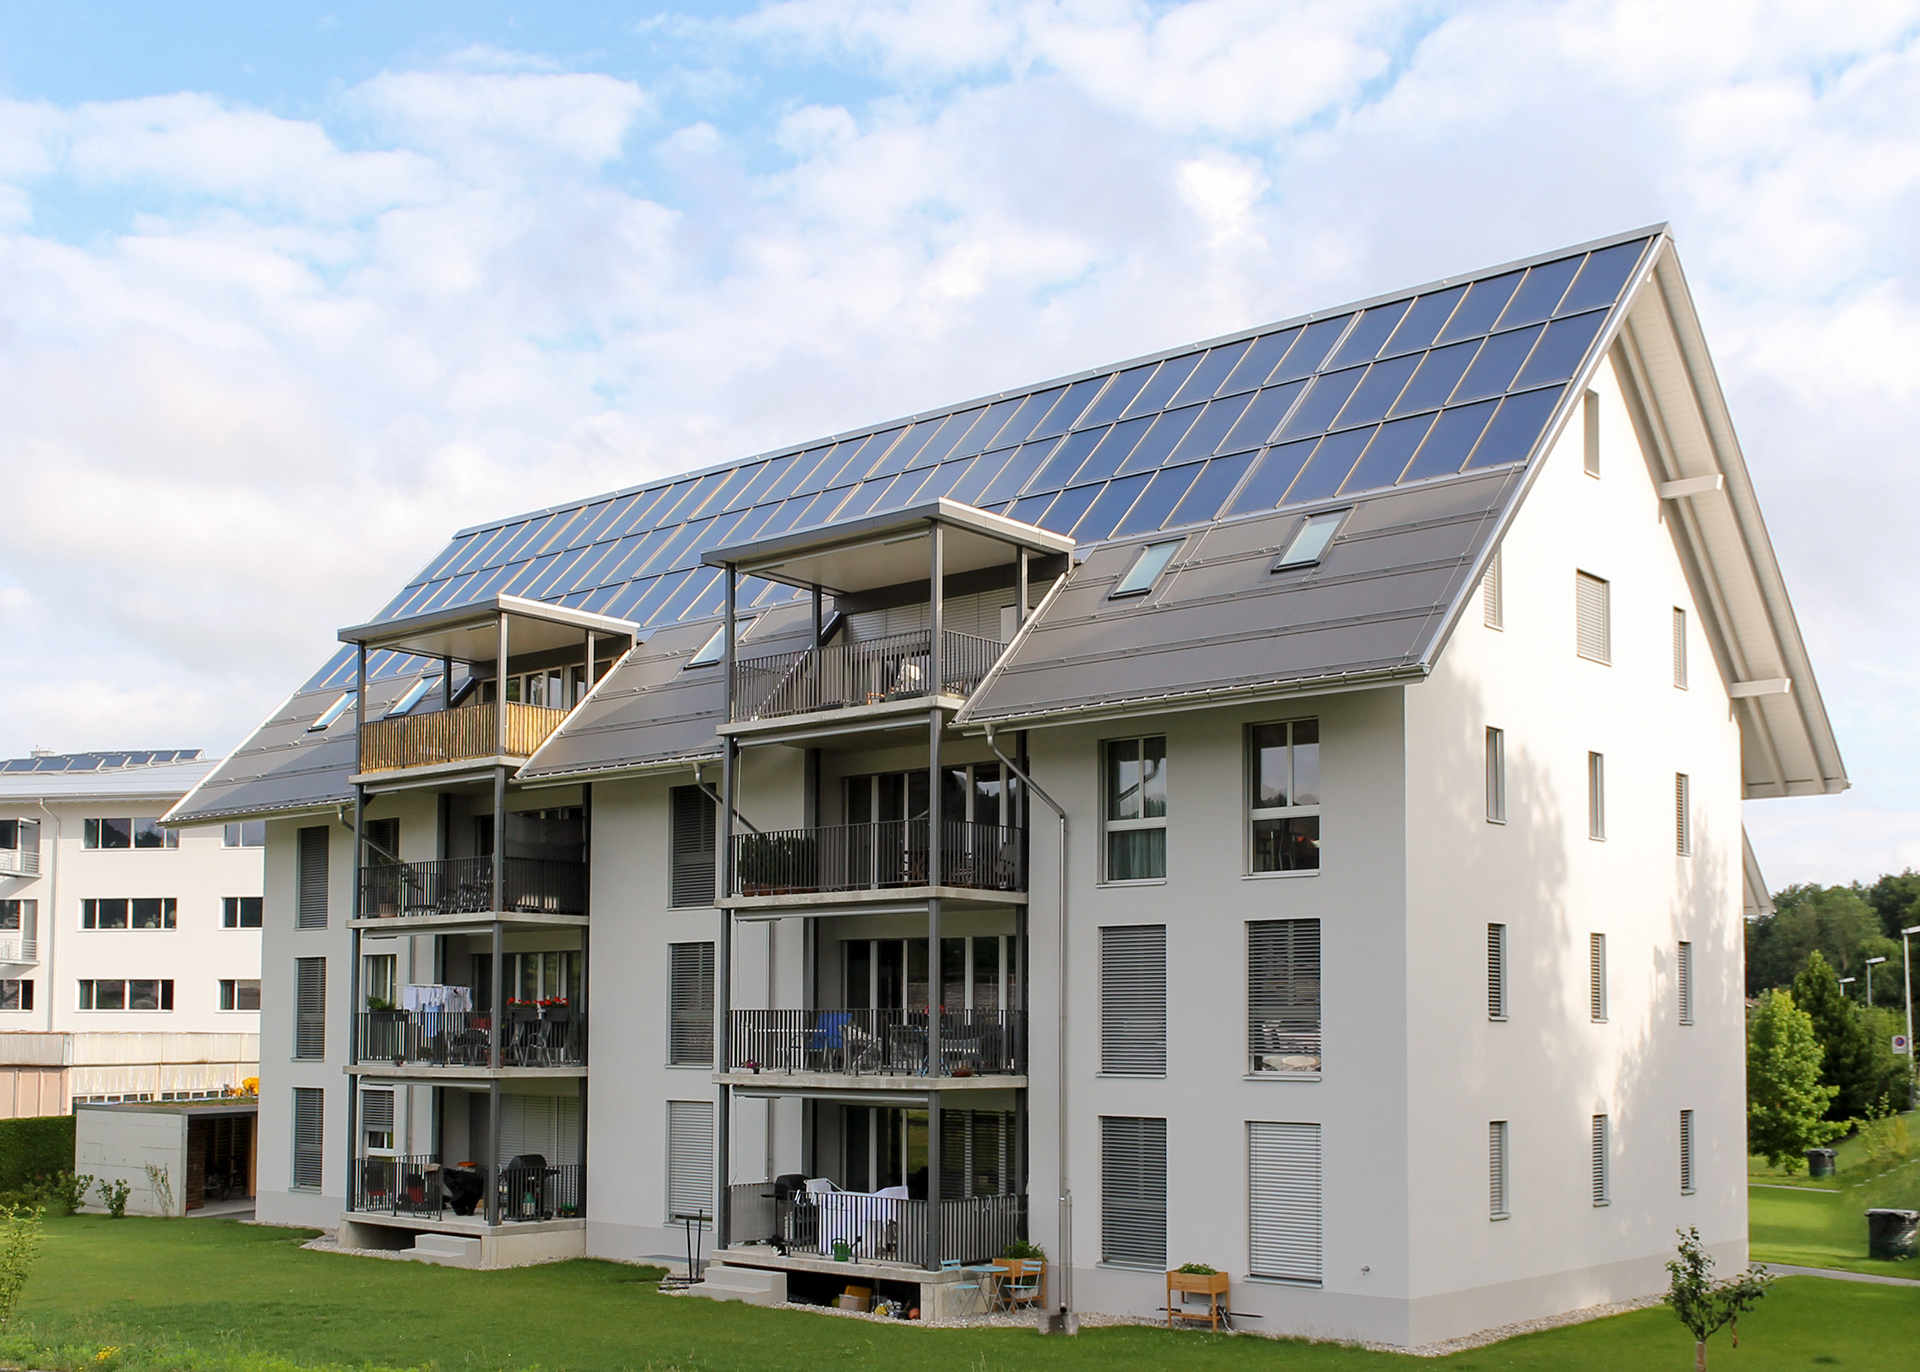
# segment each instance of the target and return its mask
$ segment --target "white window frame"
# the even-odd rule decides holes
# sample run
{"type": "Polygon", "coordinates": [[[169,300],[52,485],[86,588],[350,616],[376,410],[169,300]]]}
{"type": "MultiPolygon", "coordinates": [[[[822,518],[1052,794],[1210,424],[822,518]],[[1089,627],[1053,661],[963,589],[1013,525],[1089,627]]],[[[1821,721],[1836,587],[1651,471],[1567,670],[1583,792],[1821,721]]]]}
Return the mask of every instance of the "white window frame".
{"type": "Polygon", "coordinates": [[[1168,864],[1166,832],[1170,797],[1165,794],[1169,766],[1165,734],[1150,734],[1102,740],[1099,746],[1099,778],[1102,821],[1101,878],[1103,884],[1128,886],[1165,884],[1168,864]],[[1111,835],[1124,832],[1147,832],[1157,830],[1162,833],[1162,871],[1156,876],[1115,878],[1111,871],[1111,835]],[[1135,745],[1138,755],[1134,760],[1141,768],[1141,816],[1117,818],[1111,814],[1114,798],[1115,748],[1129,744],[1135,745]],[[1161,747],[1159,759],[1162,795],[1162,813],[1156,816],[1146,815],[1146,781],[1145,768],[1146,744],[1157,741],[1161,747]]]}
{"type": "Polygon", "coordinates": [[[1316,772],[1323,757],[1318,716],[1296,719],[1262,722],[1250,725],[1246,728],[1244,753],[1247,776],[1246,875],[1257,878],[1314,876],[1320,872],[1321,813],[1320,782],[1315,782],[1315,800],[1311,803],[1269,807],[1259,806],[1259,749],[1256,743],[1257,731],[1264,728],[1284,728],[1287,732],[1287,798],[1291,802],[1297,794],[1297,750],[1308,745],[1316,750],[1316,772]],[[1254,859],[1258,846],[1254,828],[1260,821],[1314,819],[1314,866],[1255,870],[1254,859]],[[1314,736],[1309,745],[1296,740],[1296,731],[1303,725],[1312,727],[1314,736]]]}
{"type": "Polygon", "coordinates": [[[1274,573],[1319,565],[1351,511],[1351,507],[1309,515],[1289,540],[1279,559],[1270,570],[1274,573]]]}
{"type": "Polygon", "coordinates": [[[1593,931],[1589,936],[1589,952],[1590,956],[1589,983],[1590,1018],[1592,1023],[1607,1023],[1609,1018],[1607,952],[1607,934],[1593,931]]]}
{"type": "Polygon", "coordinates": [[[1489,823],[1504,825],[1507,821],[1506,759],[1504,729],[1489,726],[1485,728],[1486,818],[1489,823]]]}
{"type": "Polygon", "coordinates": [[[77,981],[76,1009],[82,1013],[131,1014],[165,1014],[174,1012],[175,978],[134,977],[130,978],[84,978],[77,981]],[[127,1003],[132,999],[131,987],[135,982],[150,982],[155,984],[155,1005],[151,1007],[134,1007],[127,1003]],[[121,989],[121,1007],[98,1007],[98,988],[102,985],[118,985],[121,989]]]}
{"type": "Polygon", "coordinates": [[[1611,1135],[1610,1116],[1605,1113],[1591,1116],[1591,1195],[1593,1208],[1603,1208],[1611,1204],[1611,1178],[1610,1173],[1611,1135]]]}
{"type": "Polygon", "coordinates": [[[1688,774],[1676,772],[1674,787],[1676,856],[1689,857],[1693,854],[1693,828],[1690,807],[1690,778],[1688,774]]]}
{"type": "Polygon", "coordinates": [[[221,978],[219,982],[218,1003],[220,1012],[231,1013],[259,1013],[260,979],[221,978]],[[252,986],[255,1005],[250,1008],[240,1004],[242,987],[252,986]]]}
{"type": "Polygon", "coordinates": [[[1109,600],[1144,596],[1151,592],[1184,540],[1172,539],[1148,544],[1141,548],[1126,572],[1118,579],[1113,590],[1109,594],[1109,600]]]}
{"type": "Polygon", "coordinates": [[[1487,998],[1488,1018],[1490,1022],[1507,1022],[1509,1015],[1510,982],[1508,941],[1509,926],[1504,923],[1488,923],[1487,928],[1487,998]]]}
{"type": "Polygon", "coordinates": [[[1489,1194],[1489,1221],[1502,1221],[1511,1217],[1510,1122],[1505,1120],[1489,1121],[1488,1138],[1489,1194]]]}
{"type": "Polygon", "coordinates": [[[1591,841],[1602,842],[1606,840],[1605,758],[1602,753],[1589,751],[1587,755],[1587,777],[1588,837],[1591,841]]]}

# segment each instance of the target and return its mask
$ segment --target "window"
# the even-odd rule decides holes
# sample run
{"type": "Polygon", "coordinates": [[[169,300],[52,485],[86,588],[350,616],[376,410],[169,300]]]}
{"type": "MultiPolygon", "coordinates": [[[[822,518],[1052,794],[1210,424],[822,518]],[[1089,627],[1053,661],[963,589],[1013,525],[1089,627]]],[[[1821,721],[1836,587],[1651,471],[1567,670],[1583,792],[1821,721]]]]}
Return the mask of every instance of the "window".
{"type": "Polygon", "coordinates": [[[1690,1195],[1695,1193],[1694,1160],[1694,1110],[1688,1109],[1680,1111],[1679,1132],[1680,1160],[1680,1190],[1682,1195],[1690,1195]]]}
{"type": "Polygon", "coordinates": [[[1589,839],[1602,842],[1606,836],[1605,811],[1605,768],[1603,754],[1589,752],[1587,771],[1587,793],[1589,817],[1589,839]]]}
{"type": "Polygon", "coordinates": [[[328,874],[330,855],[330,829],[324,826],[299,829],[297,854],[296,929],[323,929],[327,926],[328,874]]]}
{"type": "Polygon", "coordinates": [[[34,820],[0,819],[0,874],[36,875],[39,871],[39,822],[34,820]]]}
{"type": "Polygon", "coordinates": [[[668,1101],[668,1147],[667,1207],[669,1220],[712,1217],[714,1205],[715,1128],[713,1103],[706,1101],[668,1101]]]}
{"type": "Polygon", "coordinates": [[[1606,1114],[1592,1116],[1591,1149],[1591,1180],[1592,1204],[1597,1207],[1610,1205],[1610,1121],[1606,1114]]]}
{"type": "Polygon", "coordinates": [[[168,930],[176,928],[177,902],[176,898],[121,898],[117,899],[86,899],[82,901],[82,928],[89,930],[168,930]]]}
{"type": "Polygon", "coordinates": [[[1610,587],[1607,581],[1584,572],[1576,572],[1577,651],[1579,656],[1603,664],[1610,663],[1610,587]]]}
{"type": "Polygon", "coordinates": [[[1160,925],[1101,927],[1100,932],[1101,1003],[1101,1072],[1163,1077],[1167,1066],[1166,926],[1160,925]]]}
{"type": "Polygon", "coordinates": [[[1101,1262],[1163,1270],[1166,1262],[1167,1195],[1166,1126],[1165,1118],[1101,1117],[1101,1262]]]}
{"type": "Polygon", "coordinates": [[[1141,549],[1127,571],[1120,579],[1110,594],[1110,598],[1147,594],[1182,543],[1182,539],[1148,545],[1141,549]]]}
{"type": "Polygon", "coordinates": [[[1691,852],[1691,829],[1689,805],[1689,777],[1685,774],[1676,773],[1674,787],[1676,854],[1680,856],[1689,856],[1691,852]]]}
{"type": "Polygon", "coordinates": [[[1502,574],[1502,553],[1496,548],[1482,582],[1483,617],[1486,627],[1498,630],[1504,628],[1504,616],[1502,574]]]}
{"type": "Polygon", "coordinates": [[[98,1010],[170,1012],[173,1008],[173,979],[115,979],[111,980],[80,980],[79,985],[78,1009],[83,1010],[98,1010]]]}
{"type": "Polygon", "coordinates": [[[1689,941],[1681,941],[1678,945],[1676,967],[1678,1010],[1678,1021],[1683,1026],[1691,1026],[1694,1022],[1693,944],[1689,941]]]}
{"type": "Polygon", "coordinates": [[[1675,688],[1688,689],[1687,651],[1687,618],[1685,609],[1674,607],[1673,612],[1673,667],[1675,688]]]}
{"type": "Polygon", "coordinates": [[[398,1007],[397,970],[398,956],[394,954],[363,955],[362,966],[362,983],[367,1009],[392,1009],[398,1007]]]}
{"type": "Polygon", "coordinates": [[[1318,1072],[1322,1069],[1321,976],[1321,929],[1319,920],[1280,920],[1248,922],[1248,1013],[1250,1070],[1254,1073],[1285,1073],[1318,1072]]]}
{"type": "Polygon", "coordinates": [[[257,929],[263,927],[263,897],[223,897],[223,927],[257,929]]]}
{"type": "Polygon", "coordinates": [[[1506,801],[1506,777],[1504,743],[1504,730],[1488,727],[1485,732],[1486,806],[1486,817],[1489,822],[1504,824],[1507,818],[1506,801]]]}
{"type": "Polygon", "coordinates": [[[1248,1123],[1250,1274],[1264,1278],[1318,1284],[1322,1277],[1322,1183],[1321,1126],[1314,1123],[1248,1123]]]}
{"type": "Polygon", "coordinates": [[[1310,719],[1285,723],[1257,725],[1250,730],[1250,780],[1251,868],[1254,873],[1318,870],[1320,863],[1319,741],[1317,720],[1310,719]]]}
{"type": "Polygon", "coordinates": [[[440,685],[441,679],[440,673],[423,677],[414,683],[387,711],[387,717],[406,715],[432,691],[440,685]]]}
{"type": "Polygon", "coordinates": [[[336,698],[308,727],[308,732],[324,731],[356,704],[357,692],[348,691],[336,698]]]}
{"type": "Polygon", "coordinates": [[[1584,394],[1583,417],[1583,449],[1584,469],[1587,475],[1597,479],[1600,475],[1600,398],[1596,392],[1589,390],[1584,394]]]}
{"type": "Polygon", "coordinates": [[[1489,1123],[1489,1182],[1490,1220],[1503,1220],[1509,1217],[1509,1121],[1494,1121],[1489,1123]]]}
{"type": "MultiPolygon", "coordinates": [[[[687,669],[712,665],[720,661],[723,655],[724,639],[724,622],[715,628],[711,636],[685,665],[687,669]]],[[[736,647],[744,638],[754,618],[736,618],[734,639],[736,647]]]]}
{"type": "Polygon", "coordinates": [[[1606,934],[1593,932],[1590,936],[1590,1016],[1593,1022],[1599,1023],[1606,1022],[1608,1016],[1606,950],[1606,934]]]}
{"type": "Polygon", "coordinates": [[[32,979],[0,979],[0,1011],[31,1011],[34,1007],[34,983],[32,979]]]}
{"type": "Polygon", "coordinates": [[[713,1066],[714,1058],[715,945],[710,942],[670,944],[669,1031],[669,1065],[713,1066]]]}
{"type": "Polygon", "coordinates": [[[1165,879],[1166,871],[1166,756],[1164,736],[1109,741],[1105,746],[1106,802],[1106,880],[1112,882],[1165,879]]]}
{"type": "Polygon", "coordinates": [[[1487,998],[1488,1018],[1493,1021],[1505,1021],[1508,1017],[1507,925],[1489,923],[1487,927],[1487,998]]]}
{"type": "Polygon", "coordinates": [[[293,1057],[297,1060],[322,1060],[325,1055],[325,1024],[326,960],[322,958],[297,958],[295,962],[295,984],[296,1018],[293,1057]]]}
{"type": "Polygon", "coordinates": [[[394,1150],[395,1126],[395,1092],[393,1088],[364,1088],[361,1095],[361,1136],[364,1149],[370,1154],[391,1154],[394,1150]]]}
{"type": "Polygon", "coordinates": [[[713,904],[715,888],[717,804],[698,786],[677,786],[670,789],[670,904],[676,908],[709,906],[713,904]]]}
{"type": "Polygon", "coordinates": [[[260,1007],[260,981],[256,979],[222,979],[219,983],[219,1008],[224,1011],[258,1011],[260,1007]]]}
{"type": "Polygon", "coordinates": [[[324,1095],[323,1089],[296,1087],[293,1091],[293,1111],[292,1184],[295,1189],[318,1190],[323,1183],[324,1095]]]}
{"type": "Polygon", "coordinates": [[[1320,561],[1349,510],[1340,510],[1315,515],[1308,518],[1293,537],[1272,570],[1278,571],[1316,564],[1320,561]]]}
{"type": "Polygon", "coordinates": [[[223,829],[223,846],[228,848],[245,847],[265,847],[266,825],[265,821],[249,821],[245,822],[226,824],[223,829]]]}
{"type": "Polygon", "coordinates": [[[154,818],[89,818],[84,821],[83,846],[88,849],[114,850],[137,849],[178,849],[178,831],[164,828],[154,818]]]}
{"type": "Polygon", "coordinates": [[[37,900],[6,899],[0,901],[0,932],[25,932],[31,941],[37,921],[37,900]]]}

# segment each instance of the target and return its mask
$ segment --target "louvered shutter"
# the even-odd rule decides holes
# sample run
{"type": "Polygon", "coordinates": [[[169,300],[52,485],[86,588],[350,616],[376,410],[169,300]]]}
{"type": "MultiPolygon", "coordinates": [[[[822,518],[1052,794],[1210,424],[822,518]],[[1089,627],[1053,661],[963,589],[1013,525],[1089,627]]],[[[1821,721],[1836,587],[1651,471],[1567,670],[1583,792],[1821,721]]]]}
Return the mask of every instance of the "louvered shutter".
{"type": "Polygon", "coordinates": [[[1322,1276],[1322,1185],[1321,1126],[1315,1123],[1249,1123],[1250,1274],[1261,1277],[1318,1284],[1322,1276]]]}
{"type": "Polygon", "coordinates": [[[1680,1025],[1690,1025],[1694,1023],[1693,946],[1691,942],[1683,941],[1678,944],[1677,973],[1678,1011],[1680,1025]]]}
{"type": "Polygon", "coordinates": [[[1248,1015],[1250,1068],[1254,1071],[1319,1071],[1323,1065],[1320,988],[1321,968],[1321,933],[1319,920],[1249,921],[1248,926],[1248,1015]]]}
{"type": "Polygon", "coordinates": [[[1487,927],[1487,993],[1488,1015],[1491,1020],[1506,1020],[1508,1012],[1507,937],[1507,925],[1490,923],[1487,927]]]}
{"type": "Polygon", "coordinates": [[[1590,937],[1590,1018],[1596,1022],[1604,1021],[1608,1018],[1606,974],[1606,935],[1594,932],[1590,937]]]}
{"type": "Polygon", "coordinates": [[[1164,1075],[1167,1068],[1166,929],[1164,925],[1105,927],[1100,930],[1101,974],[1101,1066],[1102,1072],[1141,1075],[1164,1075]]]}
{"type": "Polygon", "coordinates": [[[678,943],[670,945],[669,1032],[669,1064],[711,1066],[714,1060],[715,944],[707,943],[678,943]]]}
{"type": "Polygon", "coordinates": [[[319,1060],[325,1057],[326,962],[325,958],[300,958],[295,960],[295,992],[296,1014],[294,1058],[298,1060],[319,1060]]]}
{"type": "Polygon", "coordinates": [[[1167,1184],[1166,1145],[1166,1121],[1161,1118],[1101,1117],[1102,1170],[1101,1183],[1102,1262],[1163,1269],[1166,1261],[1167,1184]]]}
{"type": "Polygon", "coordinates": [[[395,1114],[395,1090],[391,1088],[367,1088],[362,1091],[360,1112],[362,1136],[369,1148],[393,1149],[394,1144],[395,1114]],[[388,1142],[376,1146],[372,1141],[375,1135],[384,1136],[388,1142]]]}
{"type": "Polygon", "coordinates": [[[1677,688],[1685,689],[1688,685],[1687,643],[1687,617],[1684,609],[1676,607],[1673,611],[1673,650],[1674,684],[1677,688]]]}
{"type": "Polygon", "coordinates": [[[1507,1121],[1494,1121],[1489,1123],[1489,1187],[1490,1217],[1496,1219],[1506,1218],[1510,1213],[1508,1208],[1509,1172],[1508,1146],[1509,1134],[1507,1121]]]}
{"type": "Polygon", "coordinates": [[[295,1188],[316,1189],[321,1188],[323,1177],[324,1091],[318,1088],[293,1088],[293,1138],[292,1183],[295,1188]]]}
{"type": "Polygon", "coordinates": [[[1596,1207],[1610,1204],[1610,1184],[1609,1161],[1610,1129],[1609,1116],[1596,1114],[1592,1119],[1591,1152],[1591,1168],[1592,1202],[1596,1207]]]}
{"type": "Polygon", "coordinates": [[[1695,1190],[1694,1171],[1694,1110],[1681,1110],[1680,1115],[1680,1181],[1682,1194],[1693,1194],[1695,1190]]]}
{"type": "Polygon", "coordinates": [[[668,1106],[668,1212],[670,1220],[712,1215],[714,1210],[714,1111],[711,1102],[689,1102],[669,1101],[668,1106]]]}
{"type": "Polygon", "coordinates": [[[1503,597],[1501,552],[1496,550],[1484,576],[1482,589],[1484,622],[1487,627],[1498,629],[1503,628],[1503,597]]]}
{"type": "Polygon", "coordinates": [[[698,786],[679,786],[670,790],[670,903],[675,908],[709,906],[714,903],[716,850],[716,805],[698,786]]]}
{"type": "Polygon", "coordinates": [[[501,1098],[499,1161],[503,1164],[517,1155],[536,1154],[546,1159],[548,1165],[567,1165],[577,1161],[579,1154],[579,1102],[577,1097],[505,1095],[501,1098]]]}
{"type": "Polygon", "coordinates": [[[1504,742],[1504,730],[1488,726],[1485,732],[1485,788],[1486,818],[1492,822],[1504,823],[1507,817],[1504,742]]]}
{"type": "Polygon", "coordinates": [[[321,929],[327,926],[328,878],[330,831],[326,826],[300,828],[298,836],[297,859],[296,927],[302,929],[321,929]]]}
{"type": "Polygon", "coordinates": [[[1683,856],[1691,855],[1691,832],[1689,808],[1689,797],[1690,783],[1687,775],[1675,773],[1675,816],[1676,854],[1683,856]]]}
{"type": "Polygon", "coordinates": [[[1580,656],[1604,664],[1610,661],[1609,582],[1582,572],[1576,572],[1577,649],[1580,656]]]}

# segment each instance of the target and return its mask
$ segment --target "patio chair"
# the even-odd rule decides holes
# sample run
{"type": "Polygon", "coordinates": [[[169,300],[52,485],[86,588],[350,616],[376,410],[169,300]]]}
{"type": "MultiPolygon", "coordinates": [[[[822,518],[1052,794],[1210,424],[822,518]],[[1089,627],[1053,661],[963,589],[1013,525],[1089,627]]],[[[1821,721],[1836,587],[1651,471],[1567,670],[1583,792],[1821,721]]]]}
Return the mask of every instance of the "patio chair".
{"type": "Polygon", "coordinates": [[[883,1045],[877,1036],[849,1022],[842,1028],[841,1035],[845,1047],[844,1060],[844,1071],[853,1074],[873,1073],[879,1070],[883,1055],[883,1045]]]}
{"type": "Polygon", "coordinates": [[[1041,1288],[1044,1274],[1044,1262],[1030,1259],[1002,1259],[996,1264],[1006,1269],[1006,1276],[1000,1281],[997,1297],[1002,1307],[1010,1312],[1038,1306],[1042,1296],[1041,1288]]]}

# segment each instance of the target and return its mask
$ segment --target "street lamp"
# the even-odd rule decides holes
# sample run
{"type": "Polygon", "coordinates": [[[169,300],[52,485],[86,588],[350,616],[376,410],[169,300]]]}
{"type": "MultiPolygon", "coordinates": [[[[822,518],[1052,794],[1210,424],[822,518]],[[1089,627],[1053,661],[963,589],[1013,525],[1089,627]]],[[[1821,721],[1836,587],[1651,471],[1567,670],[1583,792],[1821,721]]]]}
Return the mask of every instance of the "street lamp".
{"type": "Polygon", "coordinates": [[[1839,982],[1844,996],[1845,992],[1844,988],[1848,985],[1856,983],[1857,979],[1853,977],[1842,977],[1839,982]]]}
{"type": "Polygon", "coordinates": [[[1873,1002],[1871,985],[1872,975],[1872,967],[1877,964],[1883,963],[1888,959],[1884,956],[1869,958],[1865,960],[1866,974],[1866,991],[1867,1003],[1870,1007],[1873,1002]]]}
{"type": "Polygon", "coordinates": [[[1902,931],[1903,955],[1903,975],[1905,998],[1907,1034],[1907,1048],[1909,1059],[1910,1083],[1910,1109],[1913,1104],[1914,1092],[1912,1074],[1914,1048],[1913,1041],[1913,997],[1911,979],[1911,956],[1909,940],[1911,935],[1920,932],[1920,925],[1905,927],[1902,931]]]}

